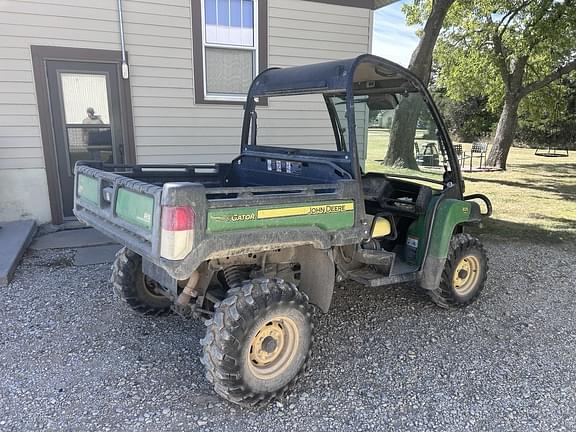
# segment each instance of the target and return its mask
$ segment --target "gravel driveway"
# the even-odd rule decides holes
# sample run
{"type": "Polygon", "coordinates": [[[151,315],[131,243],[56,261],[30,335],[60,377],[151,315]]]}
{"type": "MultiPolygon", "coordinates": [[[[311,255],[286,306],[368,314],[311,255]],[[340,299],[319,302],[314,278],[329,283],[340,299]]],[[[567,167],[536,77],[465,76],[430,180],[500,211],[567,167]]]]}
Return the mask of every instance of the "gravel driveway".
{"type": "Polygon", "coordinates": [[[0,430],[202,430],[225,431],[408,430],[576,430],[576,271],[574,246],[537,246],[510,244],[488,244],[491,268],[487,288],[478,302],[465,310],[442,311],[417,292],[406,287],[370,289],[350,284],[337,288],[331,314],[320,317],[312,368],[289,396],[265,408],[245,410],[221,401],[204,378],[199,356],[204,324],[173,317],[158,319],[136,316],[114,301],[108,282],[109,265],[72,267],[73,251],[45,251],[28,254],[9,288],[1,288],[3,304],[0,314],[0,430]]]}

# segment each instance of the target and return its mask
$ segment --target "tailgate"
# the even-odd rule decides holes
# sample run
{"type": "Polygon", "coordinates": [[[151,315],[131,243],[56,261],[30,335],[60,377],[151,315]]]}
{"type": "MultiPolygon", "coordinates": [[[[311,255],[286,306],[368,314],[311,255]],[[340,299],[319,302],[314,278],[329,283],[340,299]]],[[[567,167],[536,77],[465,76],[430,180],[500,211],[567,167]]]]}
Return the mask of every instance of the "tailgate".
{"type": "Polygon", "coordinates": [[[128,247],[141,255],[154,260],[159,258],[160,222],[161,200],[162,188],[117,174],[94,168],[87,165],[77,165],[75,168],[74,213],[78,219],[92,226],[118,242],[128,247]]]}

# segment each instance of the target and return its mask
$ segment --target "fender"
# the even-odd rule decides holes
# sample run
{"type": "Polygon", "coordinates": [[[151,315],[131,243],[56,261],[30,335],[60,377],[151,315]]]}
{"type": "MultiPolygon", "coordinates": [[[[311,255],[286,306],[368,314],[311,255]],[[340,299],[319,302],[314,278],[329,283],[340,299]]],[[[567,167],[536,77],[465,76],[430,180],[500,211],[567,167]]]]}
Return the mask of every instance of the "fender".
{"type": "Polygon", "coordinates": [[[329,309],[334,289],[335,279],[335,266],[332,249],[317,249],[312,246],[302,246],[296,248],[296,259],[301,268],[301,275],[299,289],[303,292],[308,295],[310,303],[316,305],[326,314],[329,309]]]}
{"type": "Polygon", "coordinates": [[[439,205],[436,212],[430,234],[428,248],[422,267],[422,276],[420,282],[420,286],[425,289],[432,290],[436,289],[439,285],[442,273],[449,250],[450,242],[453,234],[458,227],[467,224],[475,224],[481,222],[481,215],[480,206],[474,202],[470,202],[454,199],[445,199],[439,205]]]}

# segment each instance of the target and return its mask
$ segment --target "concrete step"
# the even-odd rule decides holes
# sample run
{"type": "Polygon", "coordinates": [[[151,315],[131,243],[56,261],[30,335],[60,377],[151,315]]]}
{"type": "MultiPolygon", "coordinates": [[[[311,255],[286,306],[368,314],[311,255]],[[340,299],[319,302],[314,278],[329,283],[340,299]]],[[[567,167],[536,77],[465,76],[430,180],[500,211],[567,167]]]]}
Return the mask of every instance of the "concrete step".
{"type": "Polygon", "coordinates": [[[98,246],[114,244],[115,242],[93,228],[85,228],[81,229],[64,230],[37,237],[30,246],[32,250],[79,248],[91,246],[98,246]]]}
{"type": "Polygon", "coordinates": [[[4,286],[8,285],[19,262],[26,249],[30,243],[37,229],[35,221],[31,220],[21,220],[23,221],[4,222],[0,223],[0,286],[4,286]]]}

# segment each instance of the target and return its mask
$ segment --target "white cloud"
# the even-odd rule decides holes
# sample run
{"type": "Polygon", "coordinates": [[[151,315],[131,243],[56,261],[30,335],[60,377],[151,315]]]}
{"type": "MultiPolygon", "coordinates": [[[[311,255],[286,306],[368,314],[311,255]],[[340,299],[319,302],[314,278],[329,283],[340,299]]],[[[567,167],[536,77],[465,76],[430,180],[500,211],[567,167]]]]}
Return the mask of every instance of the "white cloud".
{"type": "Polygon", "coordinates": [[[374,23],[372,53],[396,62],[407,67],[411,56],[418,42],[418,38],[415,34],[417,26],[406,26],[404,15],[401,10],[401,6],[407,1],[403,0],[388,6],[380,9],[375,12],[374,23]]]}

